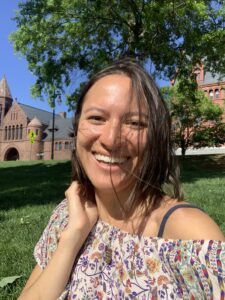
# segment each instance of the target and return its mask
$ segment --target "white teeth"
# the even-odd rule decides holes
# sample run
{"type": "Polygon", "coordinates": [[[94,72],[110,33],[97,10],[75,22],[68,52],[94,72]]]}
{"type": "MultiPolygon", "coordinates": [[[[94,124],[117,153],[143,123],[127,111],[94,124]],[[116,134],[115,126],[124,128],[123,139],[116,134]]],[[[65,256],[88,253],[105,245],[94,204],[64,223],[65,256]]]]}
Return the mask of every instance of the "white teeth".
{"type": "Polygon", "coordinates": [[[110,156],[106,156],[101,154],[95,154],[95,158],[99,161],[102,161],[106,163],[113,163],[111,164],[115,163],[119,164],[123,163],[128,159],[124,158],[119,158],[110,156]]]}

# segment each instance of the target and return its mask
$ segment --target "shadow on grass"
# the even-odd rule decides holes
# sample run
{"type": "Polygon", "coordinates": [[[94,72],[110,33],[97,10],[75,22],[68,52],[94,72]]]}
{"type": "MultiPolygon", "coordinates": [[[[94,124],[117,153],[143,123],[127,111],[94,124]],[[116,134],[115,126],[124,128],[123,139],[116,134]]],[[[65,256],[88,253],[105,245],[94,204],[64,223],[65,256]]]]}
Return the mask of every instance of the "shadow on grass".
{"type": "MultiPolygon", "coordinates": [[[[37,162],[6,162],[0,163],[0,209],[5,210],[16,208],[28,205],[37,205],[49,203],[57,203],[64,198],[64,193],[70,182],[71,174],[71,161],[37,162]]],[[[184,183],[189,183],[194,182],[199,179],[210,178],[225,177],[225,155],[203,155],[199,156],[193,156],[179,157],[181,168],[181,181],[184,183]]]]}
{"type": "Polygon", "coordinates": [[[64,198],[64,193],[70,182],[71,174],[71,164],[70,160],[65,162],[31,162],[12,162],[5,162],[0,165],[0,209],[5,210],[30,205],[37,205],[49,203],[57,203],[64,198]]]}
{"type": "Polygon", "coordinates": [[[181,179],[182,183],[189,183],[194,182],[199,179],[210,178],[225,178],[225,155],[198,155],[194,156],[190,156],[180,157],[178,159],[180,165],[181,171],[181,179]]]}

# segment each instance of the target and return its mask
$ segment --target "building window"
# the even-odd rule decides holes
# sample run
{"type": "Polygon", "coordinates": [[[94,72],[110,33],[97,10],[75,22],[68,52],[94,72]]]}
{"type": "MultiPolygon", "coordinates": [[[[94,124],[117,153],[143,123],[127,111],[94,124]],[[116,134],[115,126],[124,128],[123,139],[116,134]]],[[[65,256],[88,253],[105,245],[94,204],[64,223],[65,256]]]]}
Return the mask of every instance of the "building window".
{"type": "Polygon", "coordinates": [[[30,129],[28,129],[28,136],[30,132],[30,129]]]}
{"type": "Polygon", "coordinates": [[[11,126],[9,126],[8,131],[8,140],[12,139],[11,138],[11,126]]]}
{"type": "Polygon", "coordinates": [[[55,142],[55,150],[58,151],[58,142],[55,142]]]}
{"type": "Polygon", "coordinates": [[[200,71],[196,72],[196,80],[199,81],[200,81],[200,71]]]}
{"type": "Polygon", "coordinates": [[[5,132],[4,139],[7,140],[7,131],[8,129],[6,125],[5,130],[5,132]]]}
{"type": "Polygon", "coordinates": [[[212,100],[214,97],[214,92],[215,91],[211,90],[209,92],[209,96],[212,100]]]}
{"type": "Polygon", "coordinates": [[[220,96],[220,92],[219,89],[216,89],[215,92],[215,97],[217,100],[220,96]]]}
{"type": "Polygon", "coordinates": [[[1,126],[2,118],[2,105],[0,105],[0,124],[1,126]]]}
{"type": "Polygon", "coordinates": [[[58,144],[58,148],[60,149],[58,149],[59,151],[62,150],[62,143],[60,141],[58,144]]]}
{"type": "Polygon", "coordinates": [[[23,127],[21,123],[19,130],[20,128],[19,133],[19,139],[22,139],[23,135],[23,134],[22,130],[23,132],[23,127]]]}
{"type": "Polygon", "coordinates": [[[73,150],[74,148],[74,142],[70,142],[70,149],[73,150]]]}
{"type": "Polygon", "coordinates": [[[16,139],[15,138],[15,126],[13,124],[12,129],[12,140],[16,139]]]}
{"type": "Polygon", "coordinates": [[[16,125],[15,138],[17,140],[19,136],[19,125],[16,125]]]}
{"type": "Polygon", "coordinates": [[[64,149],[66,150],[70,149],[70,147],[69,142],[65,142],[64,149]]]}
{"type": "Polygon", "coordinates": [[[36,129],[36,135],[38,135],[38,129],[36,129]]]}

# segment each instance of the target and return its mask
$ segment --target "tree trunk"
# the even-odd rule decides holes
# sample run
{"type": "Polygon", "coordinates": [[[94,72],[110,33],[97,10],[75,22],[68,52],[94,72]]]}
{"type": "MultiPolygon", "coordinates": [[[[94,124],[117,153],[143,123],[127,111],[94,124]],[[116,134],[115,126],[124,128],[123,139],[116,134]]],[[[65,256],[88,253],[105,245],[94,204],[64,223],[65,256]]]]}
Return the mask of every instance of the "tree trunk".
{"type": "Polygon", "coordinates": [[[181,152],[182,156],[186,156],[185,155],[187,149],[186,144],[184,139],[182,139],[181,142],[181,152]]]}
{"type": "Polygon", "coordinates": [[[185,156],[186,150],[186,149],[187,148],[183,147],[182,146],[181,151],[182,156],[185,156]]]}

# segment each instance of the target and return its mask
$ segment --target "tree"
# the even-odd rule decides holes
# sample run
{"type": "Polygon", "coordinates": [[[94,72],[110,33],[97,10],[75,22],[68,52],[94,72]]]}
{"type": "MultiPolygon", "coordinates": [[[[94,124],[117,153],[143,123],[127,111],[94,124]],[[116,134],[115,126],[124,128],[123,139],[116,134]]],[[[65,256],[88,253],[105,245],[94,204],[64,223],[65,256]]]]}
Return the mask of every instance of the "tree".
{"type": "Polygon", "coordinates": [[[210,99],[205,96],[203,90],[195,90],[190,97],[189,89],[186,93],[180,91],[179,82],[174,86],[162,88],[162,91],[167,100],[168,105],[172,116],[173,134],[174,141],[177,146],[181,148],[182,155],[185,155],[187,148],[192,147],[197,148],[209,146],[219,146],[225,143],[225,124],[223,121],[223,108],[213,103],[210,99]]]}
{"type": "Polygon", "coordinates": [[[20,2],[19,9],[15,18],[18,29],[11,36],[15,50],[23,55],[28,62],[30,71],[38,78],[32,89],[33,96],[42,97],[47,95],[50,102],[57,95],[65,92],[65,87],[71,86],[72,91],[68,96],[68,102],[73,103],[76,99],[77,91],[74,82],[74,78],[81,73],[85,78],[109,62],[123,56],[131,56],[137,59],[146,66],[154,66],[151,71],[171,79],[175,77],[187,85],[187,78],[192,78],[192,83],[196,82],[192,76],[193,67],[203,60],[205,68],[213,72],[225,72],[225,53],[224,49],[225,41],[225,7],[224,0],[211,1],[179,0],[167,1],[163,0],[44,0],[29,0],[20,2]]]}

